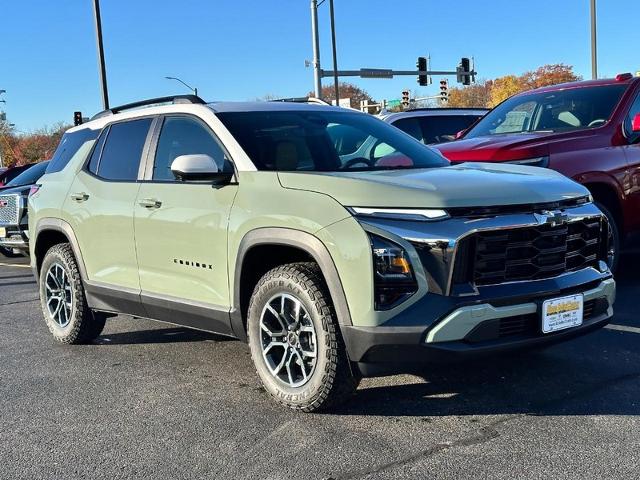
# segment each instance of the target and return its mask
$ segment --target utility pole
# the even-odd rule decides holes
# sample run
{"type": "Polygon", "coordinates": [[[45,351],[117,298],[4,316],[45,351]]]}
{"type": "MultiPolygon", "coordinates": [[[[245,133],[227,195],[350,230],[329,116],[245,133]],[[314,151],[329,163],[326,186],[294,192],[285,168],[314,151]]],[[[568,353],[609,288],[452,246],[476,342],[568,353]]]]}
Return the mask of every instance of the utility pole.
{"type": "Polygon", "coordinates": [[[597,24],[596,17],[596,0],[590,0],[591,32],[591,53],[592,75],[592,79],[598,79],[597,64],[597,33],[596,28],[597,24]]]}
{"type": "Polygon", "coordinates": [[[107,86],[106,71],[102,35],[101,18],[100,11],[99,0],[93,0],[95,25],[97,45],[98,63],[99,68],[100,82],[103,105],[104,110],[109,108],[108,90],[107,86]]]}
{"type": "Polygon", "coordinates": [[[337,55],[336,38],[335,25],[334,4],[334,0],[330,0],[330,15],[331,31],[332,39],[333,61],[334,79],[334,83],[336,102],[336,106],[339,106],[339,101],[340,97],[339,90],[338,69],[337,62],[337,55]]]}
{"type": "Polygon", "coordinates": [[[318,11],[317,13],[318,4],[318,0],[311,0],[310,6],[311,10],[312,32],[313,57],[314,79],[314,92],[316,98],[321,99],[321,75],[320,56],[319,43],[318,20],[318,11]]]}

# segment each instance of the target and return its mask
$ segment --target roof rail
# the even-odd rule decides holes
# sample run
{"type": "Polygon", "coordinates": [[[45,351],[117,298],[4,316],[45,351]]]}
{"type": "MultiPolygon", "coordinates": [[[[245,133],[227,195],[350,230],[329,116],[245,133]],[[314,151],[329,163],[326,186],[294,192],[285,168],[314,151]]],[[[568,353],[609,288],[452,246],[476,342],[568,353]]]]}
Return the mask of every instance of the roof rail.
{"type": "Polygon", "coordinates": [[[178,104],[207,104],[204,100],[198,96],[194,95],[175,95],[173,96],[168,96],[149,99],[113,107],[102,111],[94,115],[90,120],[93,120],[125,111],[142,107],[147,106],[167,103],[178,104]]]}
{"type": "Polygon", "coordinates": [[[323,100],[312,97],[293,97],[291,98],[285,98],[269,100],[275,102],[281,102],[304,103],[309,103],[325,105],[331,105],[323,100]]]}

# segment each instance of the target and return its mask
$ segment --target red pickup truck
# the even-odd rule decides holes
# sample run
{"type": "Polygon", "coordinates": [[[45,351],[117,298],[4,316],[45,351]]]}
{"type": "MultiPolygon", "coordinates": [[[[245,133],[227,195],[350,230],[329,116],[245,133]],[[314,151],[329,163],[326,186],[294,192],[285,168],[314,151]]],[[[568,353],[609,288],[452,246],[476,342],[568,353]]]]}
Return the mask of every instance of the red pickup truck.
{"type": "Polygon", "coordinates": [[[516,95],[503,102],[458,136],[458,141],[435,145],[452,163],[471,161],[516,163],[555,169],[587,187],[598,205],[607,216],[611,225],[610,244],[610,265],[614,270],[619,256],[620,244],[628,233],[640,230],[640,78],[629,74],[620,74],[613,79],[573,82],[541,88],[516,95]]]}

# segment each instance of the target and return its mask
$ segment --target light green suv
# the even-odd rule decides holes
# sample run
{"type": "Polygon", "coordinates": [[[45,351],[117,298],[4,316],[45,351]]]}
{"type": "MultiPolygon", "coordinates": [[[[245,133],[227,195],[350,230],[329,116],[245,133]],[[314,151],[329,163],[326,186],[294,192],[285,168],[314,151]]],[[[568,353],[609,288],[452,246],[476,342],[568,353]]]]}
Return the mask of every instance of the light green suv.
{"type": "Polygon", "coordinates": [[[354,392],[361,377],[405,371],[422,362],[450,361],[563,340],[601,327],[611,318],[616,286],[606,263],[608,226],[583,187],[550,170],[515,165],[463,164],[452,167],[441,155],[397,129],[369,115],[328,106],[283,102],[206,104],[196,96],[154,99],[108,110],[66,133],[45,174],[29,198],[32,267],[38,279],[44,319],[54,338],[63,343],[89,343],[101,333],[107,317],[122,314],[144,317],[247,340],[257,372],[266,390],[284,405],[309,412],[338,403],[354,392]]]}

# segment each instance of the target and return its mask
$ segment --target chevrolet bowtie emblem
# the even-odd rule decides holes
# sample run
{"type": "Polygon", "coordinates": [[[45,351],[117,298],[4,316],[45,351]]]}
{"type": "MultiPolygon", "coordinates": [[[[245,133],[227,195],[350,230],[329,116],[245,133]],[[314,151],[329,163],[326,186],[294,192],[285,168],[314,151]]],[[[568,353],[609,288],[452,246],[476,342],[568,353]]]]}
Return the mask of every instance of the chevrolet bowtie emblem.
{"type": "Polygon", "coordinates": [[[545,224],[549,225],[553,227],[562,225],[568,223],[569,216],[561,211],[544,211],[535,214],[539,224],[545,224]]]}

